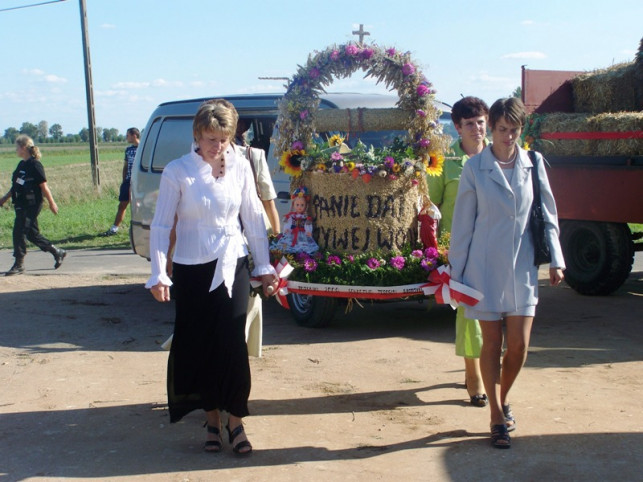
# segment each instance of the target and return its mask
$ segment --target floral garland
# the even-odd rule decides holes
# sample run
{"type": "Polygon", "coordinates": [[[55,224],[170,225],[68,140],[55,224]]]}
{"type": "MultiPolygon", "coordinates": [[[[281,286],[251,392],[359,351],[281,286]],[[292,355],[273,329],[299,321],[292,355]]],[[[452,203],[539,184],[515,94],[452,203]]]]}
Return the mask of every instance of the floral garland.
{"type": "Polygon", "coordinates": [[[372,252],[370,253],[352,254],[325,252],[317,252],[311,255],[304,253],[288,254],[277,251],[271,251],[271,258],[276,264],[284,255],[294,270],[288,279],[311,283],[316,283],[351,286],[385,286],[402,285],[423,282],[427,281],[429,274],[440,266],[448,263],[448,234],[438,242],[438,248],[415,249],[407,247],[397,254],[372,252]]]}
{"type": "Polygon", "coordinates": [[[424,77],[408,52],[400,52],[393,48],[382,48],[374,44],[370,45],[350,43],[340,46],[334,45],[309,56],[306,66],[301,66],[288,84],[286,93],[280,102],[278,120],[279,136],[276,145],[281,167],[291,176],[299,176],[304,169],[331,172],[348,172],[354,177],[363,176],[363,181],[368,182],[373,174],[394,179],[400,174],[420,176],[424,173],[438,175],[442,172],[443,154],[449,143],[449,137],[443,134],[438,120],[439,112],[434,105],[434,90],[431,83],[424,77]],[[313,141],[315,131],[314,122],[324,88],[332,83],[333,78],[347,78],[359,69],[391,89],[396,89],[399,97],[398,107],[411,113],[407,128],[409,138],[386,149],[373,149],[359,144],[352,150],[342,152],[343,139],[332,137],[320,145],[313,141]]]}

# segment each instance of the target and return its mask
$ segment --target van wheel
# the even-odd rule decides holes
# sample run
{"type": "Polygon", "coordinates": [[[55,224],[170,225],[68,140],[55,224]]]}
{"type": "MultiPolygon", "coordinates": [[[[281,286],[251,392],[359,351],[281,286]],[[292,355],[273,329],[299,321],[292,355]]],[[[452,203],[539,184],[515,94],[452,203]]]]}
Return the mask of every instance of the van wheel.
{"type": "Polygon", "coordinates": [[[607,295],[618,289],[625,281],[631,272],[634,256],[633,244],[630,229],[626,224],[582,221],[561,221],[561,243],[566,264],[565,279],[568,285],[580,294],[589,295],[607,295]]]}
{"type": "Polygon", "coordinates": [[[335,298],[323,297],[299,294],[290,292],[287,296],[290,309],[292,315],[299,326],[315,328],[321,328],[327,326],[332,320],[336,311],[337,302],[335,298]]]}

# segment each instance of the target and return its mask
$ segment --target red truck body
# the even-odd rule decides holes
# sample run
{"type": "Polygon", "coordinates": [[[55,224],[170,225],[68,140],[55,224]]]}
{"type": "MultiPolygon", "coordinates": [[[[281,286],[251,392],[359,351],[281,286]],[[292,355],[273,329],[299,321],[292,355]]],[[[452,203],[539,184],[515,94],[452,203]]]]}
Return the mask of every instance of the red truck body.
{"type": "MultiPolygon", "coordinates": [[[[643,149],[635,155],[607,156],[562,156],[546,155],[549,165],[548,176],[557,205],[561,230],[560,238],[567,268],[565,274],[567,283],[580,294],[595,295],[607,295],[618,289],[628,277],[631,270],[635,251],[643,249],[643,244],[634,242],[641,234],[632,235],[628,223],[643,223],[643,149]]],[[[529,70],[522,68],[522,98],[529,114],[574,113],[574,101],[571,79],[582,72],[571,71],[529,70]]],[[[630,138],[643,138],[643,132],[638,131],[625,133],[595,133],[563,132],[547,133],[550,139],[576,139],[581,138],[608,139],[612,136],[626,135],[630,138]]]]}

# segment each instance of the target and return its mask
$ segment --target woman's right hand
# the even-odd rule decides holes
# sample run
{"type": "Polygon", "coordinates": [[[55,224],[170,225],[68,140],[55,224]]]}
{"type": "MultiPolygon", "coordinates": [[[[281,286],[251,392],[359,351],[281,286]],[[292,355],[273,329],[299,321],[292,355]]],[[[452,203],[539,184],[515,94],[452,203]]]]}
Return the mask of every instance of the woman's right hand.
{"type": "Polygon", "coordinates": [[[157,301],[162,302],[170,302],[170,287],[159,282],[157,285],[153,286],[150,290],[153,296],[157,301]]]}

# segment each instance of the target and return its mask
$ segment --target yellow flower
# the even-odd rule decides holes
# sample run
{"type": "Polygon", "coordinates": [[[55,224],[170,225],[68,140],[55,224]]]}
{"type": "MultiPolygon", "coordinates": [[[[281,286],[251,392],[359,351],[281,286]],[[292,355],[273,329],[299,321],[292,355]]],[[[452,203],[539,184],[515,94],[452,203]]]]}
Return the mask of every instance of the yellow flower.
{"type": "Polygon", "coordinates": [[[355,163],[351,161],[350,161],[348,162],[347,162],[346,166],[348,170],[348,171],[352,171],[355,167],[355,163]]]}
{"type": "Polygon", "coordinates": [[[399,172],[401,168],[399,164],[397,164],[397,163],[393,165],[392,170],[394,173],[398,173],[399,172]]]}
{"type": "Polygon", "coordinates": [[[282,155],[279,163],[280,165],[286,173],[294,177],[301,175],[301,158],[306,154],[304,150],[288,150],[290,151],[285,151],[282,155]]]}
{"type": "Polygon", "coordinates": [[[427,174],[431,176],[438,176],[442,174],[442,168],[444,161],[444,155],[430,155],[426,169],[427,174]]]}
{"type": "Polygon", "coordinates": [[[335,134],[328,139],[328,145],[332,147],[341,145],[345,139],[340,136],[341,135],[335,134]]]}

